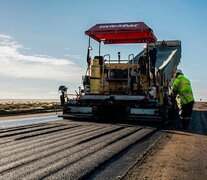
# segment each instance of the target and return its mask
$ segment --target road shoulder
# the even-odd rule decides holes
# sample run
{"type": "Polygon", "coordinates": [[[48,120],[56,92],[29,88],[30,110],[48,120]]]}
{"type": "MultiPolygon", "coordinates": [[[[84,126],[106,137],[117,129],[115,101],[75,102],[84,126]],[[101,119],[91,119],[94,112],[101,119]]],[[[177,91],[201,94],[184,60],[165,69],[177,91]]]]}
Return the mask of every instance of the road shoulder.
{"type": "Polygon", "coordinates": [[[195,134],[186,132],[178,131],[168,131],[164,137],[152,148],[147,156],[140,162],[135,165],[126,175],[123,179],[180,179],[184,180],[191,179],[206,179],[207,175],[207,158],[206,154],[207,144],[207,137],[204,135],[195,134]]]}
{"type": "Polygon", "coordinates": [[[6,116],[0,116],[0,120],[7,120],[14,119],[25,118],[36,117],[49,116],[53,115],[57,115],[57,116],[61,114],[60,112],[50,112],[46,113],[45,112],[41,113],[35,113],[23,114],[6,116]]]}

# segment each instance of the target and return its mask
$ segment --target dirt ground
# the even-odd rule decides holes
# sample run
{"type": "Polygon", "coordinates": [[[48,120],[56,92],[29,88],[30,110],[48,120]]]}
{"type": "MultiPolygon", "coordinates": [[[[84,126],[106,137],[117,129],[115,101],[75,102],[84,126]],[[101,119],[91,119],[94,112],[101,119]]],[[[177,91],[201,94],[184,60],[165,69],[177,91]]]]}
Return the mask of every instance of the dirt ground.
{"type": "Polygon", "coordinates": [[[207,111],[207,102],[196,102],[194,105],[194,110],[199,111],[207,111]]]}
{"type": "Polygon", "coordinates": [[[135,165],[129,172],[124,179],[151,180],[206,180],[207,178],[207,115],[206,108],[207,103],[196,103],[194,107],[194,112],[191,119],[191,124],[188,131],[178,129],[166,131],[166,135],[160,140],[143,160],[135,165]]]}
{"type": "Polygon", "coordinates": [[[134,166],[134,167],[126,177],[126,179],[131,179],[146,180],[144,179],[153,180],[161,179],[164,180],[171,180],[169,179],[176,180],[178,179],[183,180],[190,180],[194,179],[199,180],[203,180],[207,178],[207,137],[203,135],[195,135],[188,133],[183,133],[174,131],[170,133],[164,139],[160,141],[157,147],[153,149],[150,153],[141,163],[134,166]]]}

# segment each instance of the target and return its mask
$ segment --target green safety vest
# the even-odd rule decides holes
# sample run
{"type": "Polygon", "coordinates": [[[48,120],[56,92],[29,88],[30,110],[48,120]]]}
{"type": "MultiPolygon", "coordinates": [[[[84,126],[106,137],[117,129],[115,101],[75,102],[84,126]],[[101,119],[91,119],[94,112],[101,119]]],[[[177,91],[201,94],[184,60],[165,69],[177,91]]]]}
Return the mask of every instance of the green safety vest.
{"type": "Polygon", "coordinates": [[[180,105],[184,105],[192,101],[194,101],[193,93],[192,90],[190,81],[185,77],[181,74],[182,75],[178,75],[178,76],[174,81],[172,86],[172,90],[173,94],[177,95],[176,96],[176,99],[179,101],[180,105]]]}

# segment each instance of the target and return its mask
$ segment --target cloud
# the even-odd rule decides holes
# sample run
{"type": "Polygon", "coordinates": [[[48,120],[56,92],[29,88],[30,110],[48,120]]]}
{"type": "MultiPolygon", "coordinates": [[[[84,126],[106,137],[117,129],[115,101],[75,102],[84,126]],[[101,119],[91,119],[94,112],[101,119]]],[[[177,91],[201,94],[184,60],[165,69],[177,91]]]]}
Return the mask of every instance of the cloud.
{"type": "Polygon", "coordinates": [[[11,40],[12,39],[11,36],[7,35],[0,34],[0,39],[3,41],[11,40]]]}
{"type": "Polygon", "coordinates": [[[43,55],[25,55],[20,51],[26,48],[16,41],[10,36],[2,34],[0,34],[0,76],[20,78],[37,79],[53,80],[60,81],[77,82],[77,79],[80,79],[82,74],[83,74],[84,70],[70,60],[66,58],[57,58],[49,56],[43,55]]]}
{"type": "Polygon", "coordinates": [[[59,99],[59,94],[57,90],[57,87],[52,88],[48,87],[44,87],[42,88],[38,86],[37,85],[33,87],[28,87],[26,84],[25,86],[19,87],[15,87],[15,91],[12,90],[12,87],[8,87],[7,89],[0,87],[0,99],[59,99]],[[9,88],[9,92],[8,90],[9,88]]]}
{"type": "Polygon", "coordinates": [[[201,83],[203,81],[200,79],[191,79],[191,82],[196,83],[201,83]]]}

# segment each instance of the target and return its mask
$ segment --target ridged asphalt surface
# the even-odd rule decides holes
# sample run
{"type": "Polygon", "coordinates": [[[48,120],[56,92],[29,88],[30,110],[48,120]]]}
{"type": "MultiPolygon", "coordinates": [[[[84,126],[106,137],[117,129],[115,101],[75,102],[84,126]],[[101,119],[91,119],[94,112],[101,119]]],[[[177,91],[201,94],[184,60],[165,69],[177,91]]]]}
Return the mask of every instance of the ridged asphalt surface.
{"type": "Polygon", "coordinates": [[[207,112],[205,111],[193,111],[191,118],[191,121],[189,129],[190,132],[203,135],[207,135],[207,112]]]}
{"type": "Polygon", "coordinates": [[[137,142],[155,130],[154,128],[141,127],[137,126],[116,125],[92,123],[83,123],[71,121],[60,121],[58,122],[54,122],[7,128],[1,129],[0,132],[0,179],[49,179],[78,179],[87,177],[88,174],[95,170],[108,160],[114,157],[128,147],[137,142]]]}

